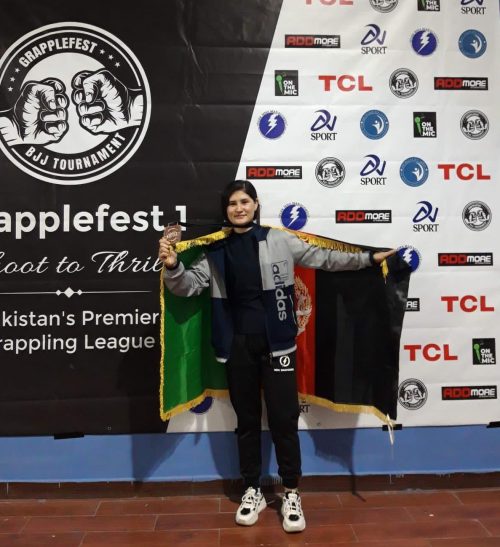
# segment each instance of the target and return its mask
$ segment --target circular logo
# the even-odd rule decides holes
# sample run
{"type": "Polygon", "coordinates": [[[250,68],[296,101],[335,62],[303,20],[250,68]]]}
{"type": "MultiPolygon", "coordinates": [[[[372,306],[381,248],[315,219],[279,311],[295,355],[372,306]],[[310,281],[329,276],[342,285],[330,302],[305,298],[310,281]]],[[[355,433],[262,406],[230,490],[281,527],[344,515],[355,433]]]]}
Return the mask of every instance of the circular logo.
{"type": "Polygon", "coordinates": [[[466,205],[462,213],[462,218],[466,227],[474,231],[481,231],[485,229],[490,225],[492,216],[490,208],[483,202],[479,201],[473,201],[466,205]]]}
{"type": "Polygon", "coordinates": [[[370,0],[370,5],[371,3],[372,8],[379,12],[384,13],[385,13],[389,12],[395,9],[398,3],[398,0],[370,0]]]}
{"type": "Polygon", "coordinates": [[[285,368],[289,366],[291,361],[289,355],[282,355],[284,356],[280,356],[279,361],[280,365],[285,368]]]}
{"type": "Polygon", "coordinates": [[[416,410],[422,407],[425,403],[428,397],[428,393],[426,388],[422,381],[412,378],[406,380],[399,385],[398,392],[398,401],[403,407],[409,410],[416,410]]]}
{"type": "Polygon", "coordinates": [[[374,140],[381,139],[387,134],[389,127],[389,122],[387,117],[381,110],[370,110],[363,115],[360,122],[360,127],[363,134],[367,137],[374,140]]]}
{"type": "Polygon", "coordinates": [[[260,133],[266,138],[271,139],[275,139],[281,137],[285,130],[286,126],[286,120],[279,112],[273,111],[266,112],[259,118],[258,125],[260,133]]]}
{"type": "Polygon", "coordinates": [[[418,55],[425,56],[431,55],[436,50],[437,46],[437,38],[434,32],[429,29],[420,29],[415,31],[411,38],[411,44],[413,49],[418,55]]]}
{"type": "Polygon", "coordinates": [[[417,270],[421,263],[421,256],[419,251],[415,248],[411,246],[407,245],[408,246],[402,246],[397,249],[397,254],[407,263],[411,270],[413,272],[417,270]]]}
{"type": "Polygon", "coordinates": [[[123,166],[135,152],[144,138],[150,120],[151,102],[149,86],[144,70],[131,50],[117,38],[105,30],[84,23],[58,23],[42,27],[23,36],[8,49],[0,61],[0,86],[7,91],[3,96],[7,104],[0,114],[0,147],[6,156],[20,169],[38,179],[62,185],[79,185],[101,179],[123,166]]]}
{"type": "Polygon", "coordinates": [[[474,29],[470,29],[465,31],[460,35],[458,45],[462,54],[469,58],[477,58],[483,55],[487,48],[487,41],[484,35],[479,31],[474,29]]]}
{"type": "Polygon", "coordinates": [[[484,137],[487,133],[489,129],[489,121],[485,114],[477,110],[470,110],[463,115],[460,122],[460,127],[463,134],[468,138],[474,140],[478,140],[484,137]]]}
{"type": "Polygon", "coordinates": [[[329,188],[333,188],[339,186],[343,181],[345,177],[345,168],[342,162],[336,158],[328,157],[319,162],[316,167],[315,173],[317,181],[322,185],[329,188]]]}
{"type": "Polygon", "coordinates": [[[429,170],[425,161],[420,158],[414,157],[410,157],[403,161],[400,167],[400,176],[404,183],[412,187],[418,187],[425,183],[428,178],[429,170]]]}
{"type": "Polygon", "coordinates": [[[397,98],[408,98],[414,95],[418,89],[418,79],[414,72],[405,68],[399,68],[390,75],[389,83],[391,91],[397,98]]]}
{"type": "Polygon", "coordinates": [[[280,216],[283,227],[293,230],[299,230],[303,228],[307,222],[308,213],[305,207],[299,203],[290,203],[285,206],[281,211],[280,216]]]}
{"type": "Polygon", "coordinates": [[[295,314],[296,313],[298,331],[297,336],[304,332],[309,321],[312,311],[312,300],[306,285],[298,275],[295,275],[294,282],[294,290],[296,306],[295,314]]]}
{"type": "Polygon", "coordinates": [[[189,410],[193,413],[196,414],[204,414],[209,411],[213,404],[213,398],[211,397],[206,397],[203,401],[196,406],[189,410]]]}

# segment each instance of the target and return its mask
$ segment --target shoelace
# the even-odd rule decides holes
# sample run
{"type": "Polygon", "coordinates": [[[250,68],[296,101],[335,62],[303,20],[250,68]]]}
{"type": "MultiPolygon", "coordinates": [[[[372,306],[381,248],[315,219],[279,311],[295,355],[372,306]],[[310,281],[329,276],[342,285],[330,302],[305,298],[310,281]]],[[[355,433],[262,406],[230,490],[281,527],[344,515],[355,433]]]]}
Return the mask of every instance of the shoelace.
{"type": "Polygon", "coordinates": [[[245,493],[242,498],[242,504],[243,504],[250,509],[254,509],[257,506],[259,498],[258,491],[252,488],[249,488],[245,493]]]}
{"type": "Polygon", "coordinates": [[[294,493],[288,493],[285,497],[285,511],[288,515],[293,514],[299,517],[302,513],[301,507],[301,503],[300,499],[298,495],[294,493]]]}

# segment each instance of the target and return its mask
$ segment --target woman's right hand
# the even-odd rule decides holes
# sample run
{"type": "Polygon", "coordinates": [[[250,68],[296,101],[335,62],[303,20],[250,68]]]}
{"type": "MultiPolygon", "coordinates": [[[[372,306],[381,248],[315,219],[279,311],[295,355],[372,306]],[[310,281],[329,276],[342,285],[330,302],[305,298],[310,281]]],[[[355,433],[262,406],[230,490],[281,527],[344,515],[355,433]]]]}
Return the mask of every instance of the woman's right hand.
{"type": "Polygon", "coordinates": [[[175,268],[177,264],[177,254],[172,246],[164,236],[159,241],[159,252],[158,256],[160,261],[164,264],[166,268],[171,269],[175,268]]]}

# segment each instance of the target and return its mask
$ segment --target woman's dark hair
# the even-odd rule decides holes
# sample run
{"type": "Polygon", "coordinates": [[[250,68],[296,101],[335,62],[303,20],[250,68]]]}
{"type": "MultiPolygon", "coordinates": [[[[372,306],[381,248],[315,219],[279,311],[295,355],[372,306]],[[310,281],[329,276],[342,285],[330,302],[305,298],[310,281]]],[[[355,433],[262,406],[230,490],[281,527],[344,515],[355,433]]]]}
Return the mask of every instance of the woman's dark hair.
{"type": "MultiPolygon", "coordinates": [[[[231,182],[226,186],[221,195],[221,209],[222,215],[225,221],[228,221],[227,214],[227,208],[232,194],[241,190],[250,196],[253,201],[258,201],[257,191],[251,182],[247,180],[236,180],[231,182]]],[[[255,212],[254,219],[258,224],[260,220],[260,201],[255,212]]]]}

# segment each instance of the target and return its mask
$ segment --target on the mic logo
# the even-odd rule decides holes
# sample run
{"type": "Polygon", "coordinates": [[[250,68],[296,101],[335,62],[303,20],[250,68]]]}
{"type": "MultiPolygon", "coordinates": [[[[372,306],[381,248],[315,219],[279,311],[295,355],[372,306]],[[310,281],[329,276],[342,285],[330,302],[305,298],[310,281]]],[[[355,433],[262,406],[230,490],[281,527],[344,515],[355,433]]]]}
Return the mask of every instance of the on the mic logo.
{"type": "Polygon", "coordinates": [[[434,90],[472,90],[479,91],[488,90],[488,77],[462,77],[442,76],[434,77],[434,90]]]}
{"type": "Polygon", "coordinates": [[[417,0],[417,7],[418,11],[421,11],[436,12],[440,11],[440,0],[417,0]]]}

